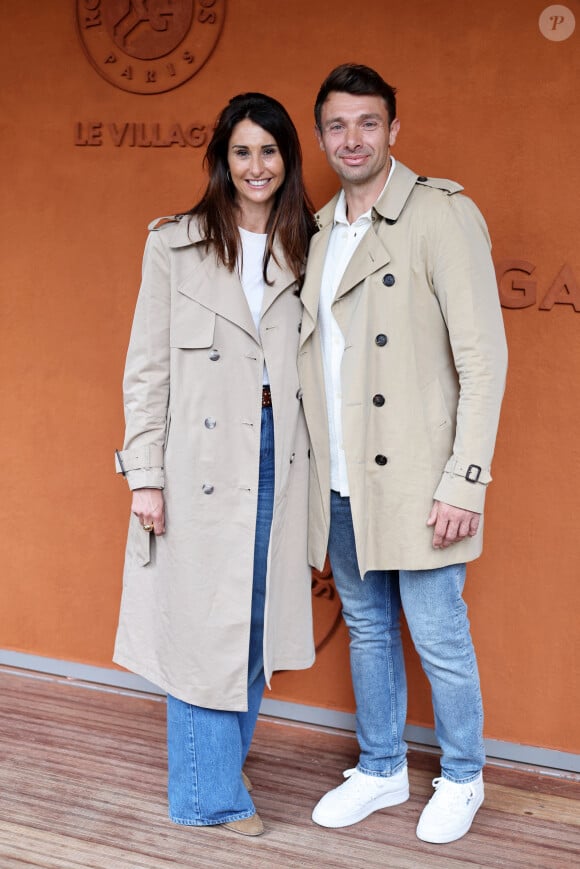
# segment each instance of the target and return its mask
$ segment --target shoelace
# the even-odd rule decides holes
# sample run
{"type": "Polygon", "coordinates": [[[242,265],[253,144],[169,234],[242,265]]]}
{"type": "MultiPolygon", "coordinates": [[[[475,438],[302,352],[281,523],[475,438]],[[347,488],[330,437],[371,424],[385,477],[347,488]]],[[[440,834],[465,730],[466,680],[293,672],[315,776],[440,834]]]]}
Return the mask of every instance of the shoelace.
{"type": "Polygon", "coordinates": [[[436,799],[438,803],[444,803],[451,806],[458,803],[467,804],[475,797],[475,791],[471,783],[457,784],[450,782],[442,777],[432,779],[432,785],[435,789],[435,793],[431,799],[436,799]]]}

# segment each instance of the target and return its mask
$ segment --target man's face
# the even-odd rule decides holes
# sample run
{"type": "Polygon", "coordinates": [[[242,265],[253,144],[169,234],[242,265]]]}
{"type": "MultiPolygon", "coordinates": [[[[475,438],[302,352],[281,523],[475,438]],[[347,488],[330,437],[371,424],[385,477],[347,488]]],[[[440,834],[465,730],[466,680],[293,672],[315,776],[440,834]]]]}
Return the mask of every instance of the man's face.
{"type": "Polygon", "coordinates": [[[339,176],[342,182],[348,185],[366,185],[381,180],[385,183],[389,170],[389,149],[395,142],[399,128],[399,119],[394,119],[390,126],[385,101],[379,96],[352,95],[344,92],[332,91],[322,106],[321,115],[321,129],[316,128],[316,134],[321,148],[325,153],[329,163],[339,176]]]}

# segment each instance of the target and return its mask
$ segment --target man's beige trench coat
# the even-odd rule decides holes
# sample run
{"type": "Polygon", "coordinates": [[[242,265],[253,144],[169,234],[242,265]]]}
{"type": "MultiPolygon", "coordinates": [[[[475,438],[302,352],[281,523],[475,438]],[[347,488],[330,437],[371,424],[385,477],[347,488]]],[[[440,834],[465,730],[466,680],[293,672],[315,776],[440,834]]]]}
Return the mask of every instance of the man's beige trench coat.
{"type": "Polygon", "coordinates": [[[308,444],[295,368],[302,308],[291,271],[271,264],[258,337],[238,276],[217,265],[214,255],[206,251],[196,223],[182,216],[149,233],[144,258],[143,275],[128,352],[124,383],[126,434],[121,459],[131,489],[151,486],[165,489],[166,533],[158,538],[144,531],[135,516],[131,517],[126,554],[121,611],[114,656],[117,663],[145,677],[179,699],[208,708],[247,710],[247,673],[258,482],[263,367],[266,362],[271,387],[275,436],[275,496],[268,562],[264,641],[264,663],[267,681],[274,670],[308,668],[314,660],[311,608],[311,573],[307,560],[308,444]]]}
{"type": "MultiPolygon", "coordinates": [[[[419,177],[397,161],[391,181],[373,208],[373,221],[347,267],[331,308],[346,341],[341,370],[343,437],[360,576],[373,569],[426,569],[472,560],[482,552],[482,522],[477,535],[440,551],[432,547],[433,530],[425,525],[434,499],[482,513],[504,387],[507,357],[505,338],[487,229],[481,214],[456,182],[419,177]]],[[[312,238],[302,299],[304,306],[298,365],[311,446],[310,524],[309,555],[312,565],[322,567],[328,540],[330,479],[327,417],[318,320],[318,309],[322,272],[337,196],[317,216],[320,231],[312,238]]]]}

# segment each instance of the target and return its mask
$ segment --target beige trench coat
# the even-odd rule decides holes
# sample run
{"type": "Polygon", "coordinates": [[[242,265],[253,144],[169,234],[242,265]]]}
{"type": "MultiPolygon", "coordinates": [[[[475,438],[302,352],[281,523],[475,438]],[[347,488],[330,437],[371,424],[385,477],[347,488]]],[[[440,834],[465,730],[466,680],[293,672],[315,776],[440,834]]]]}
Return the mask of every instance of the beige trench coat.
{"type": "Polygon", "coordinates": [[[213,254],[206,251],[196,223],[183,216],[150,232],[144,256],[143,275],[128,352],[124,383],[126,435],[121,457],[130,488],[163,487],[166,507],[166,533],[158,537],[144,532],[135,516],[131,517],[126,553],[121,610],[114,656],[115,662],[145,677],[181,700],[214,709],[247,710],[247,674],[259,462],[262,378],[265,361],[271,385],[275,434],[275,497],[268,561],[264,640],[264,665],[268,682],[274,670],[308,668],[314,660],[311,609],[311,576],[306,553],[307,527],[308,445],[295,366],[302,309],[291,272],[271,262],[268,274],[274,285],[266,288],[259,337],[237,275],[218,265],[213,254]]]}
{"type": "MultiPolygon", "coordinates": [[[[388,186],[373,209],[373,222],[349,263],[331,308],[346,341],[341,370],[343,435],[358,560],[361,574],[373,569],[427,569],[472,560],[481,553],[483,521],[477,535],[439,551],[432,547],[433,530],[425,525],[434,499],[482,513],[504,388],[507,357],[504,331],[487,229],[480,213],[455,182],[420,177],[398,162],[388,186]]],[[[328,429],[318,319],[318,304],[323,267],[337,196],[317,216],[320,231],[312,239],[302,297],[304,309],[298,365],[311,444],[310,532],[309,555],[312,565],[322,568],[328,540],[330,487],[328,429]]]]}

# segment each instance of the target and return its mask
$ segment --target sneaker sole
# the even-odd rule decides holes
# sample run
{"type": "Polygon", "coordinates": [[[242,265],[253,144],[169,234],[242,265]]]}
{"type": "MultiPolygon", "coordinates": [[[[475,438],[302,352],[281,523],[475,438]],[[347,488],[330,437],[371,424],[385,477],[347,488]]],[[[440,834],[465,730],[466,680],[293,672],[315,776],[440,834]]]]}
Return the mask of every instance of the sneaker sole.
{"type": "Polygon", "coordinates": [[[406,802],[409,798],[409,787],[407,786],[399,790],[377,798],[368,803],[357,812],[341,818],[325,819],[323,813],[317,813],[316,806],[312,814],[312,820],[318,825],[329,828],[339,828],[349,826],[359,822],[378,810],[395,806],[406,802]]]}
{"type": "Polygon", "coordinates": [[[478,803],[468,824],[453,833],[439,836],[434,835],[428,836],[420,832],[420,823],[417,827],[416,832],[417,838],[431,844],[446,844],[458,840],[467,834],[471,827],[476,814],[484,801],[483,796],[478,803]]]}

